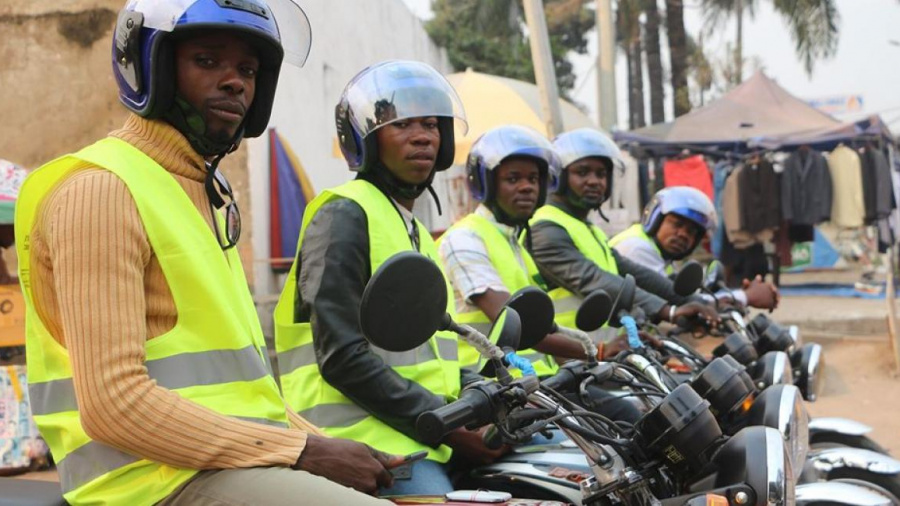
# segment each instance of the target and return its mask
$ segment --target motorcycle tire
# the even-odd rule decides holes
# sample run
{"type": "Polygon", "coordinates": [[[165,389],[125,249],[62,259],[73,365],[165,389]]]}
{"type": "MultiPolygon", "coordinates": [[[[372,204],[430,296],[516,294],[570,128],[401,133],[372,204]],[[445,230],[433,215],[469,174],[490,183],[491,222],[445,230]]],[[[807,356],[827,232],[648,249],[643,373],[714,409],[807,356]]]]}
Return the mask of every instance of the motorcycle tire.
{"type": "Polygon", "coordinates": [[[870,438],[864,435],[851,435],[834,432],[829,431],[810,435],[810,450],[816,450],[840,447],[849,447],[869,450],[886,455],[891,455],[886,449],[870,438]]]}
{"type": "Polygon", "coordinates": [[[844,469],[833,470],[828,476],[828,481],[846,482],[860,485],[871,489],[886,496],[896,505],[900,505],[900,474],[888,475],[875,473],[870,471],[859,469],[844,469]]]}

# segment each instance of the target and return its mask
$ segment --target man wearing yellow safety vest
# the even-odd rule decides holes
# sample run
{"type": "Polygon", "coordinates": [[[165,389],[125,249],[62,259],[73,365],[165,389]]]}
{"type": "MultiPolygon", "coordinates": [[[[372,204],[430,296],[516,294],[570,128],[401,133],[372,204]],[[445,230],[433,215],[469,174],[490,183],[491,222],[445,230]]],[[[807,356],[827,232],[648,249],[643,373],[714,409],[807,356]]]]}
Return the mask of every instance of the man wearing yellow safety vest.
{"type": "MultiPolygon", "coordinates": [[[[647,205],[641,221],[612,238],[610,244],[619,254],[660,274],[671,275],[674,271],[672,262],[685,258],[693,252],[707,233],[715,228],[717,221],[716,211],[710,199],[701,191],[690,187],[671,187],[658,191],[647,205]]],[[[743,289],[725,291],[715,294],[718,299],[729,299],[742,305],[772,310],[776,307],[779,299],[777,287],[758,278],[751,281],[745,279],[743,289]]]]}
{"type": "Polygon", "coordinates": [[[401,460],[352,441],[329,438],[285,406],[269,366],[263,336],[235,247],[241,226],[232,194],[216,166],[243,138],[261,136],[268,122],[284,53],[304,60],[309,50],[309,23],[299,7],[279,14],[278,24],[267,5],[258,0],[223,4],[215,0],[136,0],[120,13],[113,40],[113,67],[122,103],[133,112],[122,128],[82,151],[54,160],[31,174],[21,189],[15,216],[21,281],[25,298],[29,392],[34,418],[57,463],[63,494],[69,504],[196,504],[214,501],[218,504],[294,504],[298,496],[316,504],[375,504],[383,502],[348,487],[370,492],[392,481],[387,469],[401,460]],[[295,40],[295,46],[283,47],[281,40],[295,40]]]}
{"type": "MultiPolygon", "coordinates": [[[[449,228],[439,240],[441,258],[454,290],[459,322],[471,325],[485,334],[512,293],[527,286],[546,287],[529,253],[519,243],[519,237],[536,209],[544,202],[549,187],[555,186],[559,169],[559,161],[548,140],[532,129],[510,125],[495,128],[485,133],[472,145],[466,167],[470,194],[480,203],[474,212],[464,217],[449,228]]],[[[519,355],[531,361],[537,374],[541,376],[554,374],[558,368],[553,355],[568,358],[583,358],[584,352],[580,345],[562,336],[550,335],[532,350],[520,351],[519,355]]],[[[483,365],[477,351],[466,344],[460,344],[460,366],[477,371],[483,365]]]]}
{"type": "Polygon", "coordinates": [[[558,187],[547,205],[537,210],[530,226],[534,259],[542,274],[554,289],[551,293],[561,325],[572,325],[577,305],[570,302],[571,296],[579,299],[598,289],[603,289],[614,296],[620,291],[626,274],[634,275],[637,284],[635,306],[641,309],[653,320],[673,321],[680,316],[700,315],[713,321],[718,319],[714,309],[699,298],[692,300],[676,295],[670,280],[615,253],[610,247],[605,233],[587,219],[591,210],[598,210],[611,193],[613,163],[621,163],[619,150],[612,141],[597,130],[584,128],[564,133],[555,139],[553,145],[560,158],[563,167],[558,187]]]}
{"type": "Polygon", "coordinates": [[[431,184],[436,172],[449,168],[454,158],[454,124],[464,132],[465,116],[459,97],[444,77],[423,62],[388,61],[364,69],[349,82],[336,108],[337,133],[343,155],[357,178],[321,194],[306,207],[296,258],[275,312],[276,344],[283,392],[291,407],[332,435],[363,441],[383,451],[400,454],[428,451],[427,460],[417,461],[391,489],[382,489],[382,495],[443,494],[452,490],[445,465],[453,451],[478,459],[488,459],[501,454],[485,447],[478,432],[457,429],[434,448],[416,439],[415,422],[420,413],[434,409],[458,397],[461,381],[455,334],[440,332],[418,348],[405,352],[390,352],[368,344],[361,332],[358,314],[363,291],[373,272],[387,259],[399,252],[415,250],[437,261],[437,251],[428,230],[411,214],[414,202],[431,184]]]}

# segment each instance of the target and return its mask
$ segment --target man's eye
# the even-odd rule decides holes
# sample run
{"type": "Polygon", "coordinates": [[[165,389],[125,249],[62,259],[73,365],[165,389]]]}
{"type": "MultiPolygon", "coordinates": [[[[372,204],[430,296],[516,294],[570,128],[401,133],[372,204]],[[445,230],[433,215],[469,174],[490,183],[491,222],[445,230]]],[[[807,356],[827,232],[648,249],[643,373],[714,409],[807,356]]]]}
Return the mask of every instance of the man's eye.
{"type": "Polygon", "coordinates": [[[215,65],[215,61],[213,58],[206,56],[198,56],[194,59],[198,65],[204,67],[211,67],[215,65]]]}
{"type": "Polygon", "coordinates": [[[430,129],[434,129],[438,128],[438,123],[436,122],[428,122],[425,124],[425,128],[430,129]]]}
{"type": "Polygon", "coordinates": [[[244,67],[242,70],[243,75],[247,77],[255,77],[259,70],[253,67],[244,67]]]}
{"type": "Polygon", "coordinates": [[[409,125],[408,122],[404,121],[397,121],[392,124],[397,128],[401,128],[401,129],[405,128],[409,125]]]}

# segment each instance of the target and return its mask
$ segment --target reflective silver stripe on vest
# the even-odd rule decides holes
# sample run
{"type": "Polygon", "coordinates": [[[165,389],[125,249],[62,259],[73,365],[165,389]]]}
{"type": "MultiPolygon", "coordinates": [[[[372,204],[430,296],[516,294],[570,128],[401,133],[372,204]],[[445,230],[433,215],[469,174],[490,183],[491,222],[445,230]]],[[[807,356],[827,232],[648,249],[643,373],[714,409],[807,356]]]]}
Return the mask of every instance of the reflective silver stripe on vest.
{"type": "Polygon", "coordinates": [[[40,383],[30,383],[28,386],[30,406],[33,415],[48,415],[54,413],[74,411],[78,410],[73,382],[71,378],[67,378],[40,383]]]}
{"type": "Polygon", "coordinates": [[[140,458],[95,441],[91,441],[66,455],[58,464],[58,469],[62,491],[66,493],[75,489],[111,471],[141,460],[140,458]]]}
{"type": "Polygon", "coordinates": [[[150,377],[156,380],[160,386],[170,389],[177,389],[201,385],[210,385],[243,381],[253,381],[268,375],[268,371],[255,346],[251,345],[240,350],[215,350],[193,353],[185,353],[145,362],[150,377]]]}
{"type": "Polygon", "coordinates": [[[361,421],[370,416],[370,414],[358,406],[351,404],[321,404],[302,411],[298,414],[313,424],[320,427],[349,427],[361,421]]]}
{"type": "MultiPolygon", "coordinates": [[[[377,348],[372,348],[373,353],[379,356],[388,367],[412,366],[437,359],[429,342],[415,349],[402,352],[392,352],[377,348]]],[[[306,344],[278,354],[278,361],[283,375],[309,365],[317,365],[313,344],[306,344]]],[[[456,361],[458,357],[457,343],[452,340],[437,338],[439,352],[443,360],[456,361]]]]}
{"type": "Polygon", "coordinates": [[[261,354],[265,361],[265,364],[269,374],[274,374],[274,373],[268,349],[265,345],[261,349],[261,354]]]}
{"type": "MultiPolygon", "coordinates": [[[[256,380],[269,374],[255,347],[251,345],[245,348],[236,350],[213,350],[204,352],[186,353],[145,362],[150,377],[156,380],[160,386],[170,389],[177,389],[200,385],[211,385],[256,380]]],[[[67,378],[46,382],[29,384],[29,393],[33,415],[46,415],[77,410],[73,379],[67,378]]]]}
{"type": "Polygon", "coordinates": [[[574,295],[570,295],[561,299],[553,299],[553,304],[556,314],[558,314],[575,311],[580,307],[582,300],[574,295]]]}

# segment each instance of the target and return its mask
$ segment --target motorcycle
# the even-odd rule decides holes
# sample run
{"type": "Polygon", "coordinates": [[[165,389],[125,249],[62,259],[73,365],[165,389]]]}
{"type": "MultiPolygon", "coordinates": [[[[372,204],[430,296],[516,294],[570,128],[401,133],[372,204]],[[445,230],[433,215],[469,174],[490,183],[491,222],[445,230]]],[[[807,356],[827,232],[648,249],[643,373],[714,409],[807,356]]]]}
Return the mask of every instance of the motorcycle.
{"type": "MultiPolygon", "coordinates": [[[[678,386],[632,428],[580,408],[556,392],[565,383],[582,381],[584,377],[611,377],[614,365],[592,361],[564,366],[560,373],[539,383],[532,375],[516,379],[503,372],[505,353],[483,339],[476,346],[498,371],[497,381],[485,380],[468,386],[457,401],[420,416],[416,428],[422,441],[437,441],[449,431],[459,427],[474,428],[494,423],[488,442],[518,443],[555,422],[571,441],[556,446],[567,447],[568,451],[542,452],[539,446],[525,447],[491,465],[474,470],[469,478],[479,475],[481,485],[512,491],[518,495],[553,498],[586,505],[637,504],[718,504],[795,504],[797,489],[808,498],[801,504],[825,504],[814,497],[820,483],[796,488],[791,456],[779,431],[768,427],[746,427],[732,437],[723,437],[707,402],[687,385],[678,386]]],[[[446,303],[435,289],[432,310],[426,309],[429,299],[422,297],[396,304],[380,303],[378,310],[371,311],[364,296],[361,322],[370,317],[380,331],[365,334],[375,346],[399,346],[409,350],[423,343],[436,329],[452,330],[468,341],[476,334],[473,329],[455,324],[440,308],[446,303]],[[418,328],[418,337],[402,329],[418,328]]],[[[386,262],[378,274],[389,280],[373,299],[384,302],[388,296],[406,290],[413,291],[424,282],[444,283],[436,265],[432,277],[424,274],[430,261],[412,253],[408,258],[397,259],[395,273],[386,262]]],[[[534,308],[520,314],[508,306],[493,328],[493,340],[515,342],[514,334],[539,319],[534,308]]],[[[891,504],[855,485],[843,483],[832,486],[856,497],[869,497],[873,502],[849,502],[836,504],[891,504]]],[[[552,304],[549,314],[542,319],[552,321],[552,304]]],[[[546,336],[546,329],[533,333],[546,336]]]]}

